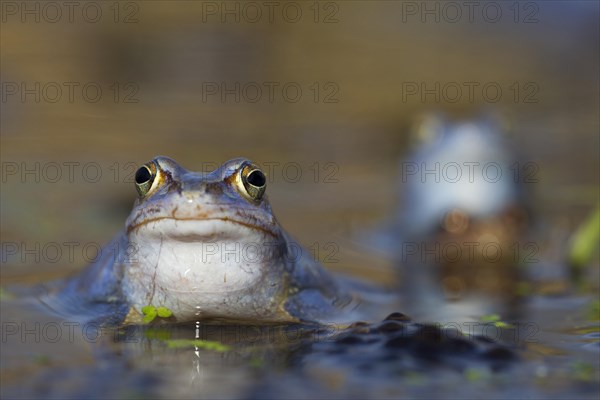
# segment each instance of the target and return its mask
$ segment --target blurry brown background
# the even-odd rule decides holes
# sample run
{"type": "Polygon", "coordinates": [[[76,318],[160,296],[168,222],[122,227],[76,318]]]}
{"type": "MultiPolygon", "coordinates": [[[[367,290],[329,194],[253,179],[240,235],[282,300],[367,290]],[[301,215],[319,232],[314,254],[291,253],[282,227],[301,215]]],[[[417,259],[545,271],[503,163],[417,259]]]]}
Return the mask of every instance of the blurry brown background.
{"type": "MultiPolygon", "coordinates": [[[[171,156],[191,170],[243,155],[260,163],[278,162],[267,192],[281,223],[304,244],[322,247],[333,241],[341,250],[329,268],[365,272],[375,279],[386,279],[386,261],[356,250],[351,236],[359,230],[386,221],[396,211],[398,161],[407,153],[409,127],[420,113],[438,110],[455,117],[475,117],[482,111],[497,112],[510,123],[511,137],[525,160],[539,164],[539,182],[534,185],[536,212],[549,229],[567,234],[598,203],[599,155],[599,9],[596,1],[480,2],[469,19],[468,9],[462,5],[460,18],[442,2],[341,1],[277,3],[270,20],[269,9],[259,2],[250,8],[243,2],[152,1],[79,3],[70,17],[66,3],[56,2],[62,17],[42,2],[2,2],[0,78],[2,82],[1,140],[2,180],[1,207],[1,241],[42,247],[49,242],[104,243],[122,227],[136,192],[126,178],[133,168],[159,154],[171,156]],[[405,89],[414,82],[431,87],[453,83],[463,88],[462,97],[454,103],[454,94],[409,95],[405,89]],[[234,95],[207,95],[206,89],[223,84],[232,89],[237,81],[249,91],[236,102],[234,95]],[[485,98],[480,88],[490,83],[503,90],[497,103],[485,98]],[[286,83],[303,90],[298,102],[291,102],[280,91],[286,83]],[[297,183],[280,166],[292,162],[301,167],[303,176],[297,183]],[[471,102],[464,82],[477,83],[471,102]],[[275,82],[274,97],[270,102],[266,82],[275,82]],[[97,102],[90,101],[97,86],[103,91],[97,102]],[[61,166],[61,178],[51,182],[56,175],[53,162],[61,166]],[[34,174],[21,175],[24,169],[38,169],[39,182],[34,174]],[[75,163],[72,183],[65,163],[75,163]],[[62,96],[56,101],[55,86],[62,87],[62,96]],[[69,100],[68,85],[74,85],[74,98],[69,100]],[[23,94],[22,87],[35,90],[37,94],[23,94]],[[94,182],[97,164],[103,176],[94,182]],[[323,182],[333,170],[335,182],[323,182]],[[254,103],[256,85],[263,93],[254,103]],[[257,8],[263,15],[254,23],[257,8]],[[315,180],[315,162],[321,174],[315,180]],[[90,85],[88,97],[81,90],[90,85]],[[93,168],[82,171],[90,161],[93,168]],[[429,6],[433,14],[422,13],[429,6]]],[[[85,264],[79,246],[72,261],[63,256],[59,262],[8,257],[3,246],[2,284],[27,279],[41,280],[80,268],[85,264]]]]}

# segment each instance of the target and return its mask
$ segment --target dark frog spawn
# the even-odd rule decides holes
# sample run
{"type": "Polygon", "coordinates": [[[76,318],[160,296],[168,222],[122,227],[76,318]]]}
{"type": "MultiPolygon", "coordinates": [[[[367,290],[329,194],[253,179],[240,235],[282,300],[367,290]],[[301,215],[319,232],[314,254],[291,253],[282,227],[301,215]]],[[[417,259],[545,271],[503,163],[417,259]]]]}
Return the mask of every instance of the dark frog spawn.
{"type": "Polygon", "coordinates": [[[109,318],[114,323],[141,323],[144,307],[164,307],[172,313],[170,320],[176,322],[203,320],[238,323],[343,323],[358,320],[357,310],[366,286],[331,275],[292,239],[282,228],[273,214],[265,193],[267,178],[256,165],[245,159],[230,160],[211,173],[190,172],[168,157],[158,157],[139,168],[135,176],[135,185],[139,195],[127,220],[125,228],[106,248],[101,257],[75,278],[52,288],[42,299],[45,303],[64,312],[89,317],[92,309],[99,319],[109,318]]]}

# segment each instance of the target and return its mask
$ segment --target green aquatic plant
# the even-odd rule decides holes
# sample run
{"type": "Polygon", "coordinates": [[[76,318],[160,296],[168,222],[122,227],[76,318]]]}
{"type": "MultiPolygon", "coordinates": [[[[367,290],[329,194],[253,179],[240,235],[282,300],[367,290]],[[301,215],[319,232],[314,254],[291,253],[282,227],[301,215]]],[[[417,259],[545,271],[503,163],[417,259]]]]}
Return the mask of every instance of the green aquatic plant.
{"type": "Polygon", "coordinates": [[[485,323],[490,323],[499,328],[509,328],[513,326],[501,320],[500,316],[497,314],[487,314],[489,315],[485,315],[480,318],[480,322],[485,323]]]}
{"type": "Polygon", "coordinates": [[[150,327],[150,328],[144,330],[144,335],[147,339],[154,340],[165,341],[170,340],[171,336],[171,331],[167,329],[157,328],[150,327]]]}
{"type": "MultiPolygon", "coordinates": [[[[160,341],[167,344],[167,347],[171,349],[193,347],[220,352],[224,352],[230,350],[230,346],[228,346],[216,341],[203,340],[199,339],[171,339],[171,331],[166,329],[159,329],[150,327],[144,331],[144,335],[147,339],[160,341]]],[[[173,314],[167,308],[163,307],[155,308],[151,306],[142,308],[146,310],[144,318],[151,322],[155,317],[167,318],[173,314]]]]}
{"type": "Polygon", "coordinates": [[[0,288],[0,301],[10,300],[13,299],[13,295],[9,293],[4,289],[1,286],[0,288]]]}
{"type": "Polygon", "coordinates": [[[157,308],[151,305],[142,307],[142,311],[144,315],[143,318],[143,323],[147,324],[153,321],[156,317],[165,318],[172,316],[172,311],[165,307],[159,307],[157,308]]]}
{"type": "Polygon", "coordinates": [[[598,242],[600,238],[600,205],[598,205],[595,210],[579,227],[571,237],[568,256],[568,261],[571,267],[571,274],[573,279],[577,285],[581,286],[583,283],[582,277],[583,277],[584,268],[591,262],[594,255],[598,253],[598,242]]]}
{"type": "Polygon", "coordinates": [[[177,348],[196,347],[208,350],[211,350],[219,352],[223,352],[231,350],[230,346],[225,345],[219,342],[197,339],[172,339],[170,340],[166,340],[163,342],[167,343],[168,348],[177,348]]]}
{"type": "Polygon", "coordinates": [[[589,320],[594,321],[600,321],[600,300],[594,300],[589,306],[588,316],[589,320]]]}
{"type": "Polygon", "coordinates": [[[43,366],[47,366],[51,364],[51,359],[48,355],[44,354],[34,354],[33,357],[33,362],[38,365],[43,366]]]}
{"type": "Polygon", "coordinates": [[[259,357],[252,357],[249,362],[249,366],[253,368],[262,368],[264,365],[264,359],[263,359],[259,357]]]}
{"type": "Polygon", "coordinates": [[[587,362],[581,361],[576,361],[572,363],[571,368],[572,375],[574,379],[585,382],[589,382],[593,380],[596,371],[593,365],[587,362]]]}
{"type": "Polygon", "coordinates": [[[518,296],[523,296],[523,297],[531,295],[533,291],[532,285],[528,282],[527,282],[521,281],[523,282],[518,282],[515,286],[515,294],[518,296]]]}
{"type": "Polygon", "coordinates": [[[467,380],[472,383],[479,382],[489,378],[490,376],[489,371],[483,369],[475,368],[468,368],[464,370],[464,375],[467,380]]]}

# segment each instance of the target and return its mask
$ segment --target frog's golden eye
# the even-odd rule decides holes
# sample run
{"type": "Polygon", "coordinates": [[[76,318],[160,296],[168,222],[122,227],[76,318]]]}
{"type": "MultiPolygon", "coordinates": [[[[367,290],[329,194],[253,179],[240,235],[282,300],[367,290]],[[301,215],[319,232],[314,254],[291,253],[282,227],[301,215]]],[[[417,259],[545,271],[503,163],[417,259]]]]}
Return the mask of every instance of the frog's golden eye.
{"type": "Polygon", "coordinates": [[[245,191],[245,195],[251,199],[256,201],[261,200],[264,195],[266,188],[266,177],[262,171],[254,165],[248,164],[243,167],[240,171],[240,178],[243,185],[243,190],[245,191]]]}
{"type": "Polygon", "coordinates": [[[137,191],[140,197],[141,198],[147,195],[151,188],[155,179],[157,174],[156,167],[154,163],[151,163],[144,165],[138,169],[135,175],[135,183],[137,191]]]}

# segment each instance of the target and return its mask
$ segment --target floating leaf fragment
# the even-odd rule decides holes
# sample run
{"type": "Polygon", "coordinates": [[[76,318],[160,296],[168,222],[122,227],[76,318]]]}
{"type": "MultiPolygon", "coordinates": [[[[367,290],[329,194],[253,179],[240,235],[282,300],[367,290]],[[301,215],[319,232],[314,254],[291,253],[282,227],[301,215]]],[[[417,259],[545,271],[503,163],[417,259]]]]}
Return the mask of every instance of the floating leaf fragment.
{"type": "Polygon", "coordinates": [[[174,339],[170,340],[165,340],[169,348],[175,348],[196,347],[208,350],[223,352],[230,350],[230,346],[225,345],[219,342],[197,339],[174,339]]]}

